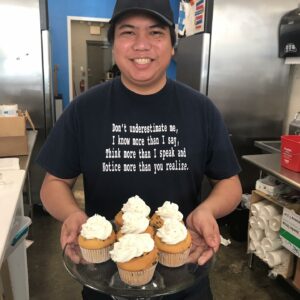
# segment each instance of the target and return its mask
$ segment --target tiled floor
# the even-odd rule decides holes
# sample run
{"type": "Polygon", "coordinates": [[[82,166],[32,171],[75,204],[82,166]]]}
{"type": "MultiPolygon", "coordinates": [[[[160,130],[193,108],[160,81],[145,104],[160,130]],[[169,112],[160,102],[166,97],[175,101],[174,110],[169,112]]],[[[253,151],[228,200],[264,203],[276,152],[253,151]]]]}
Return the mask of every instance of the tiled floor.
{"type": "MultiPolygon", "coordinates": [[[[232,240],[232,244],[226,247],[222,246],[218,252],[215,264],[211,272],[211,283],[215,299],[221,300],[285,300],[300,299],[300,295],[283,280],[268,278],[268,269],[265,264],[257,259],[254,263],[253,269],[249,269],[247,264],[248,260],[248,256],[246,253],[246,243],[232,240]]],[[[28,260],[30,291],[30,300],[77,300],[81,299],[80,293],[81,287],[68,273],[65,269],[62,262],[62,253],[59,243],[59,237],[61,224],[45,213],[41,207],[36,206],[34,212],[33,225],[32,223],[30,234],[34,241],[33,245],[28,250],[28,260]]],[[[227,226],[223,224],[221,227],[222,233],[225,238],[230,238],[227,226]]],[[[77,196],[80,202],[82,194],[77,191],[77,196]]],[[[80,190],[82,186],[77,184],[76,190],[80,190]]]]}

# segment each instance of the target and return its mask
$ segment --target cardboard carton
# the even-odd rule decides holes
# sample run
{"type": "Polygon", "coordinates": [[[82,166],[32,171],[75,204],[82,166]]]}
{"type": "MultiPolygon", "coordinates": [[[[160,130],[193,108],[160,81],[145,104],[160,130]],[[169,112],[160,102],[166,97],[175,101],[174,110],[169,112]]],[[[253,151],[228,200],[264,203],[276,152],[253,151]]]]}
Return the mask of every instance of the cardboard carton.
{"type": "Polygon", "coordinates": [[[300,257],[300,215],[295,212],[295,211],[291,209],[284,208],[283,213],[280,232],[280,236],[282,241],[282,245],[291,252],[297,256],[300,257]]]}
{"type": "Polygon", "coordinates": [[[26,134],[23,136],[4,137],[0,137],[0,157],[6,157],[15,156],[28,155],[28,147],[27,136],[26,134]]]}
{"type": "Polygon", "coordinates": [[[26,129],[26,122],[28,119],[34,130],[33,125],[27,111],[24,113],[19,113],[19,116],[13,117],[0,117],[0,157],[4,157],[24,155],[28,155],[28,145],[26,129]]]}
{"type": "Polygon", "coordinates": [[[0,115],[0,137],[7,137],[24,136],[26,131],[26,120],[25,116],[7,117],[1,117],[0,115]]]}

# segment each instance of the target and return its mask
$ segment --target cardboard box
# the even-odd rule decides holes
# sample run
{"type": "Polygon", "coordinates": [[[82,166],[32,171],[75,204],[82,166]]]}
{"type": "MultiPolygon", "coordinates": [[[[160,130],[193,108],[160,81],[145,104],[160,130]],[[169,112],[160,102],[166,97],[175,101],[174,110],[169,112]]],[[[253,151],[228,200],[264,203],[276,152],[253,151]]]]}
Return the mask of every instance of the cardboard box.
{"type": "Polygon", "coordinates": [[[300,257],[300,215],[295,212],[294,210],[290,209],[284,208],[282,217],[280,233],[280,237],[282,241],[282,245],[287,249],[298,257],[300,257]]]}
{"type": "Polygon", "coordinates": [[[271,176],[266,176],[268,177],[262,178],[257,180],[256,183],[255,189],[273,197],[279,195],[284,187],[284,184],[279,183],[276,179],[271,176]]]}
{"type": "Polygon", "coordinates": [[[15,117],[0,117],[0,157],[5,157],[23,155],[28,155],[28,144],[26,130],[26,114],[15,117]]]}
{"type": "Polygon", "coordinates": [[[27,135],[23,135],[25,136],[7,137],[0,137],[0,157],[6,157],[15,156],[28,155],[28,144],[27,135]]]}
{"type": "Polygon", "coordinates": [[[15,117],[0,117],[0,137],[7,137],[24,136],[26,132],[26,117],[24,116],[19,116],[15,117]]]}

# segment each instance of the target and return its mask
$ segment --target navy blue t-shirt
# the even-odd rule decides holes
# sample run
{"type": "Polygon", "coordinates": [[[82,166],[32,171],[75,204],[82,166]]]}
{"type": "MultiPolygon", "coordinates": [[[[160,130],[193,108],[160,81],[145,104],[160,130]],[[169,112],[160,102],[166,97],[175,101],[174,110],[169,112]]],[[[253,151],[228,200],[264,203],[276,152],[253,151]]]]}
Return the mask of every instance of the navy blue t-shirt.
{"type": "Polygon", "coordinates": [[[89,216],[98,213],[111,220],[130,196],[139,195],[151,208],[153,213],[165,200],[177,203],[185,216],[197,206],[201,188],[201,184],[204,174],[213,179],[224,179],[237,174],[240,169],[227,132],[220,114],[211,101],[196,91],[182,84],[169,79],[162,90],[152,95],[139,95],[127,89],[118,78],[110,81],[92,88],[72,101],[55,125],[38,156],[37,162],[51,174],[60,178],[68,179],[76,177],[82,173],[84,181],[86,211],[89,216]]]}

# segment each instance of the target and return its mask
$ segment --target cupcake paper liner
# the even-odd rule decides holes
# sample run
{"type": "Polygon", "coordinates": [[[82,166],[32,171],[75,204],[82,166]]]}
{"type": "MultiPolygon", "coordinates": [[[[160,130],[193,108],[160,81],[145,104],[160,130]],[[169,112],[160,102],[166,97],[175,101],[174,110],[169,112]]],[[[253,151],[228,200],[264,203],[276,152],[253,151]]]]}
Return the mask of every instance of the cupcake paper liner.
{"type": "Polygon", "coordinates": [[[133,286],[141,286],[146,284],[150,282],[153,277],[157,263],[148,269],[140,271],[130,271],[124,270],[118,267],[119,274],[122,281],[127,284],[133,286]]]}
{"type": "Polygon", "coordinates": [[[185,252],[177,253],[168,253],[159,251],[159,263],[165,266],[170,267],[177,267],[181,266],[185,264],[190,252],[190,246],[189,248],[184,251],[185,252]]]}
{"type": "Polygon", "coordinates": [[[83,259],[84,259],[88,262],[93,263],[100,263],[108,261],[110,259],[110,255],[109,251],[112,250],[112,246],[110,246],[100,249],[87,249],[80,247],[83,259]]]}

